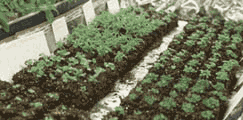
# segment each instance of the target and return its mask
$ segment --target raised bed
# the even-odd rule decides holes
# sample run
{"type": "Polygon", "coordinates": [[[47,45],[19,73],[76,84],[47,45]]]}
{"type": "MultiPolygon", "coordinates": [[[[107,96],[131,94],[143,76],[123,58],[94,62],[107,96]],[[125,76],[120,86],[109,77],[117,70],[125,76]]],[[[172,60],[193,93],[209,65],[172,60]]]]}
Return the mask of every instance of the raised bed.
{"type": "Polygon", "coordinates": [[[199,15],[199,16],[190,21],[185,27],[183,32],[174,37],[167,50],[160,55],[159,59],[149,71],[146,77],[140,82],[137,85],[126,98],[121,100],[121,104],[114,112],[110,112],[103,120],[123,120],[139,120],[143,119],[160,120],[210,120],[221,120],[223,119],[228,108],[229,100],[233,94],[232,93],[235,89],[236,81],[237,83],[236,73],[242,68],[243,64],[241,60],[243,47],[242,38],[242,23],[235,23],[231,21],[225,21],[220,17],[212,19],[204,14],[199,15]]]}
{"type": "Polygon", "coordinates": [[[123,77],[126,72],[131,70],[150,50],[155,48],[162,43],[161,38],[178,26],[176,15],[173,13],[166,13],[162,11],[158,13],[151,9],[144,10],[131,7],[127,9],[122,9],[120,13],[113,15],[107,12],[102,15],[97,17],[90,26],[79,25],[67,39],[67,44],[59,42],[58,44],[58,48],[51,57],[43,56],[37,62],[26,61],[27,68],[24,68],[13,76],[14,83],[10,84],[6,82],[1,82],[1,86],[7,86],[5,87],[1,87],[1,92],[4,96],[1,96],[2,104],[0,114],[1,117],[7,119],[36,119],[49,118],[51,117],[57,119],[65,118],[70,119],[88,119],[87,113],[98,101],[109,93],[118,79],[123,77]],[[80,36],[80,34],[85,32],[88,34],[80,36]],[[110,17],[110,21],[106,19],[110,17]],[[107,52],[103,50],[107,48],[107,52]],[[144,30],[141,31],[142,26],[144,30]]]}
{"type": "MultiPolygon", "coordinates": [[[[20,14],[18,11],[7,12],[8,10],[5,12],[2,13],[5,14],[3,15],[8,14],[7,21],[4,16],[1,21],[4,19],[4,22],[6,24],[0,24],[2,25],[0,31],[0,41],[5,38],[9,37],[15,34],[16,33],[24,30],[42,23],[45,21],[49,21],[50,18],[50,23],[53,18],[51,20],[51,15],[53,15],[53,17],[59,16],[59,15],[64,13],[68,11],[81,4],[83,4],[88,1],[86,0],[80,0],[74,1],[70,3],[65,0],[59,1],[61,2],[56,1],[54,5],[57,11],[52,10],[51,12],[44,12],[43,10],[38,12],[30,12],[30,11],[25,14],[21,15],[20,14]],[[20,15],[15,15],[16,17],[9,18],[10,16],[15,14],[15,13],[20,15]],[[7,28],[9,28],[9,31],[7,31],[7,28]],[[33,22],[28,22],[31,21],[33,22]],[[27,23],[29,24],[26,24],[27,23]]],[[[43,5],[42,8],[44,8],[43,5]]]]}

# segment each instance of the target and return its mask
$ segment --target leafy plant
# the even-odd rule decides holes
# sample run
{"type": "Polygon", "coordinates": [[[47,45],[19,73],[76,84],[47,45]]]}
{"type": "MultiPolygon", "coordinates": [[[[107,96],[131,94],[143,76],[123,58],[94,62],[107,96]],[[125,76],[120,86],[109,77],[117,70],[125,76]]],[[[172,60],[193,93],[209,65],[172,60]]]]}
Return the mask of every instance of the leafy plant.
{"type": "Polygon", "coordinates": [[[230,48],[232,48],[230,49],[236,50],[237,48],[235,43],[232,44],[225,47],[230,48]]]}
{"type": "Polygon", "coordinates": [[[68,58],[68,63],[69,61],[70,65],[76,65],[80,62],[74,57],[70,57],[72,58],[68,58]]]}
{"type": "Polygon", "coordinates": [[[180,63],[178,62],[184,61],[179,57],[176,56],[171,59],[176,63],[180,63]]]}
{"type": "Polygon", "coordinates": [[[242,38],[240,34],[235,34],[231,36],[232,40],[231,39],[232,43],[238,43],[242,41],[242,38]]]}
{"type": "Polygon", "coordinates": [[[173,98],[177,97],[178,95],[175,90],[172,91],[168,94],[173,98]]]}
{"type": "Polygon", "coordinates": [[[144,100],[150,105],[151,105],[156,101],[156,97],[155,99],[152,95],[152,97],[150,96],[144,96],[144,100]]]}
{"type": "Polygon", "coordinates": [[[170,18],[176,18],[177,16],[178,15],[174,12],[169,12],[168,15],[170,18]]]}
{"type": "MultiPolygon", "coordinates": [[[[161,56],[159,60],[159,62],[166,63],[167,61],[168,59],[169,61],[169,58],[165,56],[161,56]]],[[[164,54],[165,54],[165,53],[164,52],[164,54]]]]}
{"type": "Polygon", "coordinates": [[[189,39],[194,40],[195,40],[199,39],[200,35],[198,33],[194,33],[189,36],[188,37],[189,39]]]}
{"type": "Polygon", "coordinates": [[[119,115],[123,115],[124,113],[124,109],[121,107],[115,107],[115,112],[118,112],[119,115]]]}
{"type": "MultiPolygon", "coordinates": [[[[10,17],[14,15],[14,10],[16,10],[24,15],[25,15],[32,12],[37,12],[44,11],[46,15],[46,17],[49,23],[52,23],[54,19],[53,18],[53,14],[52,16],[51,10],[53,10],[57,12],[59,14],[55,7],[55,2],[53,1],[37,1],[37,3],[35,4],[33,4],[33,1],[30,3],[23,0],[21,1],[13,0],[15,1],[6,1],[6,0],[1,3],[1,9],[0,9],[2,13],[0,14],[1,18],[1,24],[6,32],[9,32],[9,28],[8,21],[6,17],[6,16],[10,17]],[[10,12],[9,10],[10,8],[10,12]]],[[[71,1],[73,0],[69,0],[67,1],[71,1]]]]}
{"type": "Polygon", "coordinates": [[[143,113],[140,111],[136,112],[135,110],[134,113],[134,114],[139,115],[143,113]]]}
{"type": "Polygon", "coordinates": [[[209,22],[209,17],[205,16],[203,18],[202,16],[199,20],[199,22],[205,23],[209,22]]]}
{"type": "Polygon", "coordinates": [[[223,29],[221,33],[223,33],[220,35],[224,35],[229,36],[230,35],[230,31],[227,29],[223,29]]]}
{"type": "Polygon", "coordinates": [[[156,69],[157,70],[159,70],[162,66],[163,68],[163,64],[157,63],[155,63],[154,66],[156,69]]]}
{"type": "Polygon", "coordinates": [[[220,71],[215,74],[217,75],[216,79],[223,80],[229,80],[227,72],[223,71],[220,71]]]}
{"type": "Polygon", "coordinates": [[[218,40],[225,42],[229,42],[230,41],[230,37],[229,36],[224,34],[223,36],[223,34],[219,34],[218,36],[218,40]]]}
{"type": "Polygon", "coordinates": [[[185,98],[188,102],[195,103],[200,101],[201,99],[200,95],[194,94],[192,94],[191,97],[187,97],[185,98]]]}
{"type": "Polygon", "coordinates": [[[195,32],[199,35],[201,35],[205,34],[205,32],[200,30],[198,30],[195,32]]]}
{"type": "Polygon", "coordinates": [[[185,51],[181,51],[178,53],[175,54],[180,57],[185,56],[186,52],[187,54],[188,52],[184,50],[185,51]]]}
{"type": "Polygon", "coordinates": [[[96,59],[94,58],[93,57],[92,61],[95,65],[96,63],[96,59]]]}
{"type": "Polygon", "coordinates": [[[30,103],[30,105],[36,107],[42,106],[44,105],[40,102],[36,102],[34,103],[30,103]]]}
{"type": "Polygon", "coordinates": [[[174,78],[169,75],[163,75],[160,77],[160,81],[155,84],[158,85],[160,87],[164,87],[168,85],[170,81],[171,80],[174,78]]]}
{"type": "Polygon", "coordinates": [[[231,50],[226,50],[226,55],[229,56],[236,58],[238,58],[238,56],[231,50]]]}
{"type": "Polygon", "coordinates": [[[222,41],[216,41],[214,46],[212,47],[217,50],[221,49],[222,45],[222,41]]]}
{"type": "Polygon", "coordinates": [[[181,43],[181,42],[175,39],[172,40],[177,44],[177,45],[181,43]]]}
{"type": "Polygon", "coordinates": [[[199,76],[206,76],[206,78],[210,78],[208,77],[211,76],[211,75],[209,70],[200,70],[201,72],[199,76]]]}
{"type": "Polygon", "coordinates": [[[191,19],[191,20],[193,23],[197,23],[198,21],[198,19],[197,18],[193,16],[191,19]]]}
{"type": "Polygon", "coordinates": [[[150,73],[147,75],[146,76],[145,80],[147,78],[151,80],[157,80],[157,79],[159,75],[158,75],[154,73],[150,73]]]}
{"type": "Polygon", "coordinates": [[[218,67],[219,68],[221,68],[221,71],[226,71],[230,72],[234,66],[239,66],[240,67],[239,63],[237,63],[239,62],[233,59],[232,59],[228,61],[222,61],[225,63],[223,65],[218,67]]]}
{"type": "Polygon", "coordinates": [[[175,34],[175,38],[179,40],[182,40],[184,36],[181,34],[177,34],[176,36],[175,34]]]}
{"type": "Polygon", "coordinates": [[[71,76],[67,73],[65,73],[62,75],[63,81],[64,82],[68,82],[68,80],[73,80],[77,81],[77,78],[75,76],[71,76]]]}
{"type": "Polygon", "coordinates": [[[68,50],[58,50],[57,53],[62,56],[66,56],[70,54],[71,53],[66,51],[68,50]]]}
{"type": "Polygon", "coordinates": [[[219,82],[217,82],[216,85],[213,85],[214,88],[219,91],[222,90],[226,89],[225,88],[223,83],[219,82]]]}
{"type": "Polygon", "coordinates": [[[188,84],[183,82],[184,83],[178,83],[174,85],[174,88],[178,90],[179,91],[184,91],[185,92],[189,85],[188,84]]]}
{"type": "Polygon", "coordinates": [[[164,115],[162,113],[158,115],[157,115],[152,119],[154,120],[168,120],[168,118],[164,115]]]}
{"type": "Polygon", "coordinates": [[[60,62],[63,58],[60,56],[50,56],[50,58],[53,62],[54,61],[60,62]]]}
{"type": "Polygon", "coordinates": [[[87,86],[83,86],[81,87],[80,87],[83,92],[85,92],[87,90],[86,87],[87,86]]]}
{"type": "Polygon", "coordinates": [[[141,87],[137,87],[136,90],[138,92],[143,93],[142,88],[141,87]]]}
{"type": "Polygon", "coordinates": [[[197,67],[195,66],[200,65],[200,63],[198,62],[199,61],[194,59],[189,61],[188,60],[187,64],[193,67],[197,67]]]}
{"type": "Polygon", "coordinates": [[[115,57],[115,61],[120,61],[124,58],[122,57],[126,57],[124,54],[119,51],[118,51],[117,55],[115,57]]]}
{"type": "Polygon", "coordinates": [[[170,17],[169,16],[165,16],[163,19],[166,23],[170,23],[172,21],[170,17]]]}
{"type": "Polygon", "coordinates": [[[212,22],[213,25],[218,26],[220,25],[220,21],[216,19],[215,18],[212,22]]]}
{"type": "Polygon", "coordinates": [[[171,67],[172,70],[176,69],[176,67],[177,66],[173,65],[171,67]]]}
{"type": "Polygon", "coordinates": [[[160,91],[154,88],[150,89],[153,91],[151,92],[158,94],[159,92],[160,91]]]}
{"type": "Polygon", "coordinates": [[[162,107],[170,110],[174,107],[176,107],[176,103],[173,98],[169,97],[164,97],[163,101],[162,101],[158,104],[162,107]]]}
{"type": "Polygon", "coordinates": [[[197,54],[193,54],[192,57],[192,58],[196,59],[197,58],[204,58],[205,52],[204,51],[199,51],[201,52],[197,54]]]}
{"type": "Polygon", "coordinates": [[[190,66],[188,67],[187,65],[185,66],[183,71],[187,73],[192,73],[195,72],[193,73],[198,72],[190,66]]]}
{"type": "Polygon", "coordinates": [[[192,92],[200,93],[204,93],[205,92],[205,88],[209,87],[210,85],[208,81],[209,80],[205,80],[201,79],[197,81],[197,82],[191,89],[192,92]]]}
{"type": "Polygon", "coordinates": [[[25,65],[29,66],[27,65],[34,65],[32,64],[38,60],[34,60],[30,59],[26,61],[25,64],[25,65]],[[33,63],[33,61],[34,61],[34,62],[33,63]]]}
{"type": "Polygon", "coordinates": [[[224,96],[222,92],[216,91],[212,91],[213,94],[219,96],[220,99],[224,101],[227,101],[228,100],[226,96],[224,96]]]}
{"type": "Polygon", "coordinates": [[[182,106],[182,110],[184,110],[186,112],[192,112],[190,113],[194,112],[194,110],[195,106],[193,104],[189,103],[183,103],[182,106]]]}
{"type": "Polygon", "coordinates": [[[113,63],[105,63],[107,62],[104,63],[105,67],[110,67],[113,71],[115,68],[115,67],[113,63]]]}
{"type": "Polygon", "coordinates": [[[196,28],[197,27],[191,24],[188,24],[185,26],[186,30],[192,30],[196,28]]]}
{"type": "Polygon", "coordinates": [[[208,68],[206,69],[210,69],[216,67],[216,64],[214,62],[210,62],[210,64],[203,64],[208,68]]]}
{"type": "Polygon", "coordinates": [[[192,82],[192,79],[188,77],[182,77],[181,79],[180,77],[180,82],[183,83],[187,83],[188,84],[191,80],[192,82]]]}
{"type": "MultiPolygon", "coordinates": [[[[169,49],[166,50],[162,53],[167,56],[172,56],[172,54],[169,49]]],[[[163,58],[163,57],[162,56],[162,58],[163,58]]]]}
{"type": "Polygon", "coordinates": [[[22,99],[20,97],[16,96],[15,100],[22,101],[22,99]]]}
{"type": "Polygon", "coordinates": [[[235,30],[237,34],[239,34],[243,31],[243,27],[242,26],[239,26],[235,27],[234,31],[235,30]]]}
{"type": "Polygon", "coordinates": [[[89,76],[88,81],[91,82],[98,82],[96,78],[98,76],[94,75],[93,76],[89,76]]]}
{"type": "Polygon", "coordinates": [[[149,83],[151,83],[153,81],[149,78],[145,78],[147,79],[142,80],[142,84],[149,83]]]}
{"type": "Polygon", "coordinates": [[[201,112],[201,116],[204,118],[208,119],[215,118],[215,116],[214,116],[212,111],[208,110],[206,111],[201,112]]]}
{"type": "Polygon", "coordinates": [[[130,99],[131,100],[135,100],[137,96],[135,95],[137,94],[133,93],[129,95],[130,99]]]}
{"type": "Polygon", "coordinates": [[[219,107],[220,103],[219,105],[219,100],[217,100],[212,97],[205,99],[202,101],[205,106],[209,108],[214,109],[215,107],[219,107]]]}
{"type": "Polygon", "coordinates": [[[205,23],[199,23],[198,27],[204,29],[202,30],[207,30],[209,28],[207,24],[205,23]]]}
{"type": "Polygon", "coordinates": [[[62,48],[64,44],[62,41],[58,41],[56,44],[57,48],[62,48]]]}
{"type": "Polygon", "coordinates": [[[224,27],[229,30],[234,28],[234,26],[235,26],[233,21],[232,20],[228,20],[230,21],[226,21],[224,24],[224,27]]]}

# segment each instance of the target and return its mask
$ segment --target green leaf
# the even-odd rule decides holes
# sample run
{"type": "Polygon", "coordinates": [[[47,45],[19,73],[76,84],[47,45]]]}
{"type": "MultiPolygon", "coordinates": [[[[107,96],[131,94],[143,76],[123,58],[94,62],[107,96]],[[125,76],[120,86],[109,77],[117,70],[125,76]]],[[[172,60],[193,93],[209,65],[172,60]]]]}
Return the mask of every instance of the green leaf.
{"type": "Polygon", "coordinates": [[[8,14],[9,10],[3,5],[5,4],[0,3],[0,12],[7,12],[8,14]]]}
{"type": "Polygon", "coordinates": [[[193,103],[199,102],[201,99],[200,95],[194,94],[192,94],[191,97],[186,97],[185,99],[190,102],[193,103]]]}
{"type": "Polygon", "coordinates": [[[208,110],[206,111],[201,112],[201,116],[206,119],[216,118],[214,117],[216,116],[214,116],[212,111],[208,110]]]}
{"type": "Polygon", "coordinates": [[[219,105],[219,100],[217,100],[212,97],[211,97],[207,99],[205,99],[203,100],[203,104],[207,107],[213,109],[216,107],[219,107],[220,103],[219,105]]]}
{"type": "Polygon", "coordinates": [[[223,80],[229,80],[227,72],[223,71],[219,71],[221,72],[217,72],[216,75],[217,75],[216,79],[223,80]]]}
{"type": "Polygon", "coordinates": [[[158,115],[157,115],[152,119],[154,120],[168,120],[168,118],[164,115],[162,113],[158,115]]]}
{"type": "Polygon", "coordinates": [[[143,87],[137,87],[136,90],[138,92],[143,93],[142,88],[143,87]]]}
{"type": "Polygon", "coordinates": [[[124,109],[121,107],[116,107],[115,110],[116,113],[117,111],[119,115],[123,115],[124,113],[124,109]]]}
{"type": "Polygon", "coordinates": [[[10,32],[7,18],[1,11],[0,14],[0,24],[4,30],[6,32],[10,32]]]}
{"type": "Polygon", "coordinates": [[[214,85],[213,86],[214,88],[219,91],[222,90],[226,89],[225,88],[223,83],[219,82],[218,82],[214,85]]]}
{"type": "Polygon", "coordinates": [[[190,113],[194,112],[195,105],[194,105],[190,103],[183,103],[182,106],[182,110],[184,110],[186,112],[192,112],[190,113]]]}
{"type": "Polygon", "coordinates": [[[164,97],[163,101],[160,102],[159,105],[162,106],[162,107],[170,110],[174,107],[176,107],[176,103],[173,98],[168,97],[164,97]]]}
{"type": "Polygon", "coordinates": [[[135,100],[137,96],[135,96],[137,95],[133,93],[129,95],[130,99],[131,100],[135,100]]]}
{"type": "Polygon", "coordinates": [[[174,85],[174,88],[178,90],[179,91],[184,91],[184,93],[187,89],[189,85],[186,83],[178,83],[174,85]]]}
{"type": "Polygon", "coordinates": [[[172,91],[168,94],[173,98],[177,97],[178,95],[175,90],[172,91]]]}

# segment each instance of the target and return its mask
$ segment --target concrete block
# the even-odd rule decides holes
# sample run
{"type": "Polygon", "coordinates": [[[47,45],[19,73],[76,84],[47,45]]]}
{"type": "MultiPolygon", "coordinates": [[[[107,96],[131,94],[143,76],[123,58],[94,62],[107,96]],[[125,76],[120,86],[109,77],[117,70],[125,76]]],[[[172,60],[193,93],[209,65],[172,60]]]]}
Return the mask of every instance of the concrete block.
{"type": "Polygon", "coordinates": [[[119,12],[120,10],[120,8],[118,0],[111,0],[107,2],[108,8],[110,13],[115,14],[119,12]]]}
{"type": "Polygon", "coordinates": [[[4,44],[3,48],[1,45],[0,56],[5,58],[0,59],[0,78],[3,82],[4,81],[12,82],[12,78],[15,73],[19,72],[22,68],[22,67],[26,67],[25,62],[30,59],[39,59],[40,56],[38,55],[42,53],[46,55],[50,55],[50,53],[45,36],[43,31],[36,33],[31,35],[24,38],[17,39],[8,43],[4,44]]]}
{"type": "Polygon", "coordinates": [[[55,20],[52,24],[53,32],[55,37],[56,43],[59,41],[63,41],[63,39],[69,35],[69,33],[66,21],[64,16],[60,18],[55,20]]]}
{"type": "Polygon", "coordinates": [[[83,6],[83,10],[86,22],[87,25],[91,24],[89,23],[92,22],[96,15],[95,16],[94,6],[93,8],[93,3],[90,1],[86,2],[83,6]]]}

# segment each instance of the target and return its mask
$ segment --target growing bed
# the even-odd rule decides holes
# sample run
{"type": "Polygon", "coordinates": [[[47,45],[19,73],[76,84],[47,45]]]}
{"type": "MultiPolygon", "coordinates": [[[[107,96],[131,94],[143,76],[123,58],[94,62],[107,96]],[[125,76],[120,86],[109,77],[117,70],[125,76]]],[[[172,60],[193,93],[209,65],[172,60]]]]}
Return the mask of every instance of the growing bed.
{"type": "Polygon", "coordinates": [[[203,10],[199,12],[198,16],[193,18],[184,28],[184,31],[174,37],[173,41],[169,45],[167,50],[160,55],[159,59],[149,71],[144,80],[140,81],[125,99],[121,100],[121,104],[114,112],[110,112],[103,120],[140,120],[144,119],[153,120],[222,120],[228,107],[228,100],[231,96],[236,83],[237,82],[236,73],[243,64],[241,60],[243,47],[242,41],[243,33],[242,21],[237,23],[232,21],[225,21],[215,10],[211,17],[205,14],[204,15],[203,10]]]}
{"type": "Polygon", "coordinates": [[[13,76],[13,84],[2,81],[0,83],[0,105],[0,115],[1,119],[10,119],[14,120],[21,119],[27,120],[46,119],[89,119],[88,112],[98,101],[109,93],[114,86],[114,83],[120,78],[124,78],[124,74],[131,70],[149,51],[157,47],[162,43],[161,38],[178,26],[177,22],[178,20],[175,13],[167,13],[162,10],[158,13],[153,9],[147,9],[130,7],[126,9],[121,9],[121,11],[115,15],[108,12],[103,12],[99,17],[98,15],[89,26],[81,25],[74,29],[73,33],[66,38],[67,43],[57,42],[58,49],[54,51],[54,56],[47,56],[43,55],[37,60],[29,60],[25,63],[27,66],[13,76]]]}

